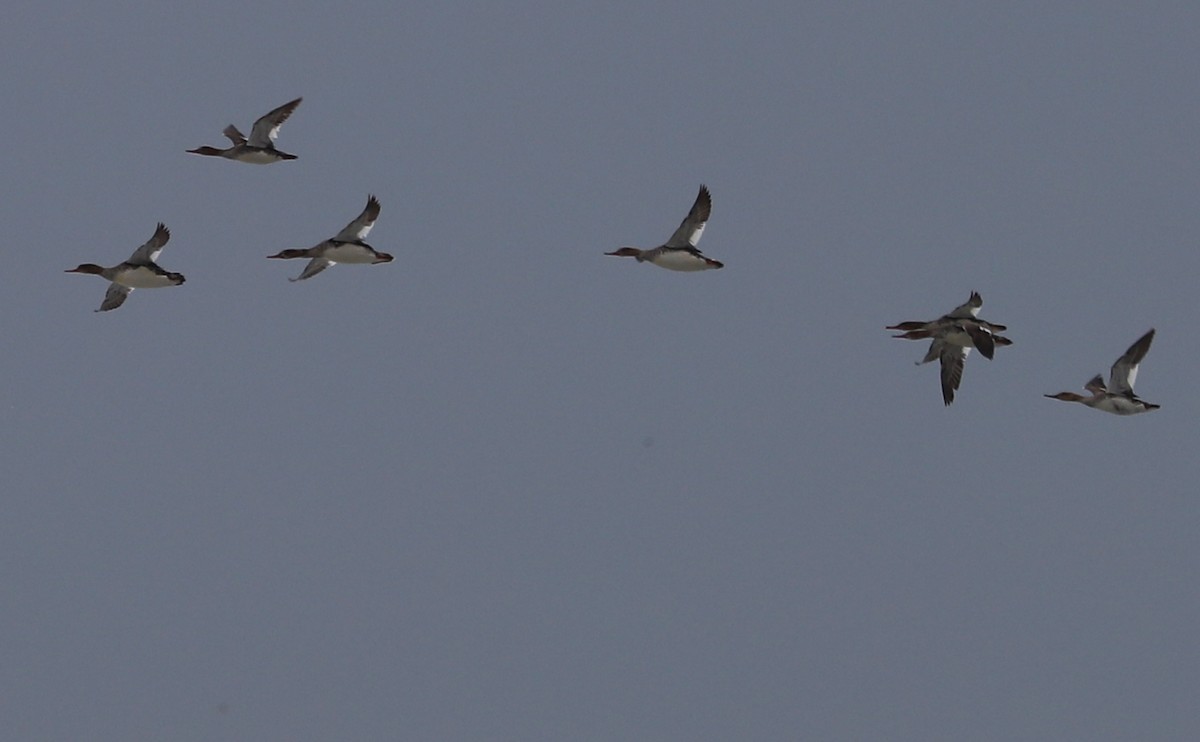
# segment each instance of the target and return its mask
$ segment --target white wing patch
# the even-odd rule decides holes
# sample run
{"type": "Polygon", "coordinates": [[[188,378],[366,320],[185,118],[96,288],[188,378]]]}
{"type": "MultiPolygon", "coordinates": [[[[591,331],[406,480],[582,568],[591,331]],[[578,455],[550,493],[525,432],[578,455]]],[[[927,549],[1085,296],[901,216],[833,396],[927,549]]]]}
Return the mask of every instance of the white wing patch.
{"type": "Polygon", "coordinates": [[[1131,394],[1138,374],[1140,363],[1148,352],[1156,330],[1151,329],[1133,344],[1127,350],[1112,366],[1110,372],[1110,391],[1122,394],[1131,394]]]}
{"type": "Polygon", "coordinates": [[[370,195],[366,206],[361,214],[351,222],[333,238],[335,241],[344,242],[359,241],[364,240],[371,230],[380,213],[381,207],[375,196],[370,195]]]}
{"type": "Polygon", "coordinates": [[[277,137],[280,128],[302,101],[302,98],[297,98],[269,112],[257,120],[253,125],[249,139],[249,145],[256,147],[266,147],[271,145],[277,137]]]}
{"type": "Polygon", "coordinates": [[[155,263],[170,238],[170,231],[161,221],[157,226],[155,233],[147,242],[135,250],[127,262],[134,264],[143,265],[155,263]]]}
{"type": "Polygon", "coordinates": [[[678,248],[691,246],[695,247],[701,238],[711,213],[711,196],[706,186],[702,185],[696,199],[687,216],[665,244],[666,247],[678,248]]]}

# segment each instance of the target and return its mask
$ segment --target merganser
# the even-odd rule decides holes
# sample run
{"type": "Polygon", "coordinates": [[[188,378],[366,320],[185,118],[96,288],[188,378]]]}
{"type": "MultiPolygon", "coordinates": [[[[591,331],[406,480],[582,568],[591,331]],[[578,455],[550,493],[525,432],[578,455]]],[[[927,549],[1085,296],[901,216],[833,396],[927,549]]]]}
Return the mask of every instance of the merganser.
{"type": "Polygon", "coordinates": [[[1155,334],[1155,329],[1150,329],[1130,347],[1111,367],[1108,387],[1104,383],[1102,376],[1098,374],[1085,384],[1084,388],[1091,392],[1091,397],[1086,397],[1070,392],[1062,392],[1051,395],[1043,395],[1049,398],[1067,401],[1079,402],[1092,408],[1118,415],[1131,415],[1159,409],[1160,405],[1149,403],[1140,399],[1134,394],[1133,389],[1140,363],[1147,354],[1155,334]]]}
{"type": "Polygon", "coordinates": [[[703,255],[695,246],[701,237],[711,212],[711,197],[706,185],[701,185],[696,199],[688,214],[679,227],[666,243],[658,247],[644,250],[634,247],[623,247],[613,252],[604,254],[614,256],[635,257],[638,262],[650,262],[666,269],[678,271],[698,271],[723,268],[724,264],[703,255]]]}
{"type": "Polygon", "coordinates": [[[941,382],[944,404],[948,406],[954,401],[955,393],[960,386],[966,358],[973,347],[990,360],[994,357],[995,347],[1012,345],[1012,341],[998,334],[1007,327],[978,318],[979,310],[983,303],[981,295],[973,291],[968,301],[949,313],[929,322],[915,321],[898,323],[885,329],[903,331],[894,337],[905,339],[933,339],[928,352],[918,365],[939,359],[941,367],[941,382]]]}
{"type": "Polygon", "coordinates": [[[290,116],[303,99],[297,98],[271,111],[258,119],[253,125],[249,138],[245,137],[233,124],[227,126],[223,131],[223,135],[232,141],[232,146],[225,149],[203,146],[186,152],[202,155],[215,156],[252,164],[267,164],[285,160],[295,160],[297,156],[277,150],[273,144],[281,126],[290,116]]]}
{"type": "Polygon", "coordinates": [[[113,310],[122,305],[131,291],[136,288],[154,288],[179,285],[185,282],[183,274],[166,271],[155,263],[170,237],[170,231],[164,224],[158,223],[155,233],[150,240],[135,250],[129,259],[114,267],[104,267],[91,263],[85,263],[64,272],[100,275],[111,282],[98,312],[113,310]]]}
{"type": "Polygon", "coordinates": [[[331,265],[338,263],[371,264],[390,262],[394,259],[392,255],[378,251],[363,241],[370,231],[380,212],[380,202],[371,194],[362,213],[335,236],[309,249],[287,249],[267,257],[275,259],[312,258],[298,277],[290,280],[294,282],[309,278],[319,273],[331,265]]]}

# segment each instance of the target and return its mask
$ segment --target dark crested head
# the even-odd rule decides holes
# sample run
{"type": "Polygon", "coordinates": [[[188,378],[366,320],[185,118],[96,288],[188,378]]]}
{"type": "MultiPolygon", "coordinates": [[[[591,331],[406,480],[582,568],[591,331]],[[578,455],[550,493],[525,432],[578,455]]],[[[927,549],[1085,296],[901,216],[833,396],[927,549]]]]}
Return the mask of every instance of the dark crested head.
{"type": "Polygon", "coordinates": [[[84,263],[75,268],[66,270],[65,272],[69,272],[99,275],[103,273],[104,269],[103,267],[92,263],[84,263]]]}
{"type": "Polygon", "coordinates": [[[195,149],[188,150],[185,152],[201,155],[220,156],[224,151],[210,146],[202,146],[195,149]]]}
{"type": "Polygon", "coordinates": [[[172,272],[168,272],[167,275],[168,279],[177,285],[185,283],[186,278],[180,273],[172,272]]]}
{"type": "Polygon", "coordinates": [[[287,259],[307,257],[307,250],[293,248],[283,250],[277,254],[268,256],[269,259],[287,259]]]}
{"type": "Polygon", "coordinates": [[[640,257],[642,252],[640,249],[633,247],[622,247],[612,252],[605,253],[605,255],[628,257],[640,257]]]}
{"type": "Polygon", "coordinates": [[[385,253],[377,251],[375,258],[374,263],[385,263],[390,262],[394,260],[394,256],[390,254],[385,253]]]}
{"type": "Polygon", "coordinates": [[[293,160],[298,159],[298,156],[288,153],[277,150],[275,150],[275,154],[282,160],[293,160]]]}

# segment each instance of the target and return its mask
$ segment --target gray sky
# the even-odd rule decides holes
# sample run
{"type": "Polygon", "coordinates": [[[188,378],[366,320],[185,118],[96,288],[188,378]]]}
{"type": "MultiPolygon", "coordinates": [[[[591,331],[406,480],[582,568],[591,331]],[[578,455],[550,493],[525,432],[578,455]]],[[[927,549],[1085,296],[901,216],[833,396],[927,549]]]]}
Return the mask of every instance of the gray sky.
{"type": "Polygon", "coordinates": [[[787,3],[441,4],[429,10],[394,4],[20,4],[0,27],[8,240],[3,468],[6,493],[0,527],[0,722],[12,739],[43,740],[733,740],[1195,739],[1200,722],[1198,547],[1194,302],[1197,270],[1200,9],[1131,10],[1127,4],[787,3]],[[944,409],[934,366],[914,367],[925,346],[890,339],[883,325],[945,313],[975,289],[985,296],[984,317],[1009,325],[1014,346],[969,361],[957,403],[944,409]],[[1159,330],[1137,386],[1162,411],[1125,420],[1041,397],[1083,385],[1151,326],[1159,330]],[[174,233],[160,263],[188,277],[182,288],[137,291],[119,311],[95,315],[105,284],[61,271],[82,262],[119,263],[161,222],[174,233]],[[384,204],[370,243],[398,257],[388,266],[338,266],[303,284],[288,283],[302,265],[263,258],[331,236],[359,212],[369,192],[384,204]],[[726,269],[686,275],[601,255],[621,245],[656,246],[678,225],[703,181],[715,204],[701,247],[726,269]],[[262,168],[184,154],[298,95],[305,98],[278,141],[301,159],[262,168]]]}

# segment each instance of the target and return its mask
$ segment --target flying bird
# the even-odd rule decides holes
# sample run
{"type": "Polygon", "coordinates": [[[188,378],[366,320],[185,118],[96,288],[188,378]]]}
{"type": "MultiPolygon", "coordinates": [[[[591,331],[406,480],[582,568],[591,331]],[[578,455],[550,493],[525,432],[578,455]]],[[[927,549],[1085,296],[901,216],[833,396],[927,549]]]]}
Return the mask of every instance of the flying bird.
{"type": "Polygon", "coordinates": [[[1129,347],[1111,367],[1108,387],[1104,383],[1102,376],[1098,374],[1085,384],[1084,388],[1092,393],[1089,398],[1072,392],[1063,392],[1043,396],[1064,401],[1079,402],[1095,409],[1119,415],[1131,415],[1159,409],[1160,405],[1149,403],[1138,398],[1134,393],[1133,388],[1141,362],[1147,354],[1155,334],[1155,330],[1151,329],[1129,347]]]}
{"type": "Polygon", "coordinates": [[[615,251],[604,254],[613,256],[634,257],[639,262],[650,262],[658,266],[671,270],[689,272],[723,268],[724,264],[703,255],[696,247],[703,233],[711,212],[712,205],[709,191],[705,185],[701,185],[696,199],[688,214],[673,235],[661,246],[645,250],[634,247],[622,247],[615,251]]]}
{"type": "Polygon", "coordinates": [[[98,312],[113,310],[121,306],[134,288],[157,288],[182,284],[186,280],[182,274],[164,270],[156,262],[170,236],[170,231],[164,224],[158,223],[154,235],[144,244],[136,249],[127,261],[112,267],[104,267],[91,263],[85,263],[64,272],[99,275],[111,282],[98,312]]]}
{"type": "Polygon", "coordinates": [[[232,124],[223,129],[223,135],[232,141],[232,147],[220,149],[209,146],[203,146],[186,152],[202,155],[215,156],[252,164],[268,164],[284,160],[295,160],[298,156],[283,152],[275,148],[274,142],[282,125],[301,103],[302,98],[297,98],[271,111],[254,122],[249,138],[245,136],[232,124]]]}
{"type": "Polygon", "coordinates": [[[363,241],[371,230],[380,212],[380,202],[371,194],[362,213],[331,239],[326,240],[311,248],[303,249],[287,249],[267,257],[276,259],[310,258],[310,261],[299,276],[291,281],[301,281],[316,275],[331,265],[339,263],[362,264],[373,264],[390,262],[394,259],[392,255],[378,251],[363,241]]]}
{"type": "Polygon", "coordinates": [[[955,395],[960,386],[966,359],[972,349],[977,349],[985,358],[992,359],[997,346],[1011,345],[1012,341],[998,334],[1007,327],[978,318],[978,314],[983,302],[981,295],[973,291],[969,299],[949,313],[929,322],[917,321],[903,322],[885,329],[902,331],[895,338],[919,340],[931,339],[930,348],[918,365],[939,359],[941,368],[941,385],[944,404],[948,406],[954,401],[955,395]]]}

